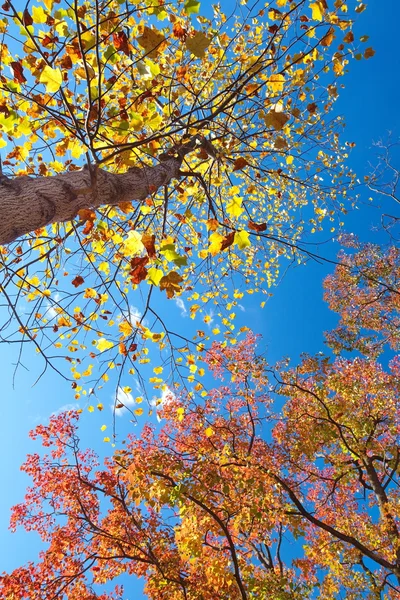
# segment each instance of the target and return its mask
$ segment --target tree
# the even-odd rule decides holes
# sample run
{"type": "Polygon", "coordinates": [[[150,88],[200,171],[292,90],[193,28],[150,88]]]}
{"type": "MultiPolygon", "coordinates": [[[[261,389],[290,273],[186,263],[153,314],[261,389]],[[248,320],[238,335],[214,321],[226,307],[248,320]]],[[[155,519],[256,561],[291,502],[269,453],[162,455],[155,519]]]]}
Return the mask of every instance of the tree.
{"type": "MultiPolygon", "coordinates": [[[[201,6],[196,0],[140,0],[61,3],[51,0],[29,4],[23,12],[6,0],[0,23],[3,39],[0,67],[0,143],[7,148],[0,188],[0,233],[2,269],[1,292],[9,314],[2,331],[2,339],[25,347],[30,340],[46,363],[71,380],[77,397],[89,388],[93,393],[114,367],[147,378],[139,369],[148,361],[149,341],[171,352],[171,378],[186,378],[175,357],[184,348],[196,363],[209,334],[200,330],[195,340],[181,340],[162,316],[153,298],[174,298],[186,293],[192,317],[200,313],[206,322],[208,307],[216,305],[224,334],[233,336],[234,308],[243,293],[265,290],[276,280],[282,256],[298,262],[306,251],[303,242],[310,233],[320,230],[323,221],[340,221],[354,177],[343,165],[347,150],[339,138],[343,121],[330,115],[348,62],[354,54],[353,13],[343,2],[276,0],[268,3],[243,4],[229,17],[218,7],[201,6]],[[132,310],[132,292],[141,293],[142,313],[132,310]],[[20,305],[28,300],[33,308],[27,315],[20,305]]],[[[374,52],[368,47],[363,54],[368,59],[374,52]]]]}
{"type": "Polygon", "coordinates": [[[378,356],[388,346],[395,351],[399,351],[400,333],[400,255],[398,247],[391,246],[385,250],[374,244],[362,244],[353,236],[341,239],[344,244],[356,251],[352,254],[340,253],[340,263],[336,268],[334,275],[328,277],[325,281],[325,297],[331,309],[340,314],[339,326],[327,335],[329,344],[336,353],[346,350],[352,351],[356,349],[367,356],[378,356]]]}
{"type": "MultiPolygon", "coordinates": [[[[50,456],[31,455],[23,468],[34,480],[23,503],[13,508],[12,527],[19,525],[38,531],[47,545],[38,561],[2,577],[0,590],[5,598],[109,598],[122,596],[122,590],[102,595],[97,586],[124,572],[145,577],[148,598],[195,600],[269,598],[275,599],[332,598],[398,598],[400,591],[400,543],[399,480],[400,449],[399,356],[393,357],[387,370],[371,356],[351,358],[304,357],[295,369],[285,362],[272,368],[256,352],[257,337],[251,333],[235,346],[215,342],[205,360],[212,375],[225,380],[203,399],[193,395],[170,396],[161,413],[164,420],[160,432],[147,425],[139,438],[133,436],[100,468],[92,452],[79,450],[75,411],[52,417],[48,426],[39,425],[33,433],[50,451],[50,456]]],[[[380,334],[380,321],[372,320],[365,306],[365,285],[361,278],[353,288],[352,305],[358,306],[361,323],[380,334]]],[[[367,267],[370,276],[393,253],[367,248],[359,251],[375,261],[367,267]]],[[[341,296],[343,267],[327,282],[332,295],[335,281],[341,296]]],[[[347,325],[346,303],[342,304],[344,329],[347,325]]],[[[385,272],[386,283],[395,275],[385,272]]]]}

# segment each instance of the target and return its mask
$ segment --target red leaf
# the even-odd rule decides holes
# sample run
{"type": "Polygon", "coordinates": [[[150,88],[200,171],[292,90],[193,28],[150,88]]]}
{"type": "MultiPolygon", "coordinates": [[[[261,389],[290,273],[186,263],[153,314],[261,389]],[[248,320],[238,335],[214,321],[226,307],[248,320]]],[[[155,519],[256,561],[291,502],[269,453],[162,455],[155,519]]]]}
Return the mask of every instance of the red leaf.
{"type": "Polygon", "coordinates": [[[84,278],[80,276],[76,276],[71,282],[74,287],[77,287],[83,284],[84,282],[84,278]]]}
{"type": "Polygon", "coordinates": [[[146,279],[148,271],[145,266],[148,263],[149,259],[146,255],[145,257],[136,257],[131,260],[131,266],[134,268],[130,271],[131,279],[132,283],[137,284],[146,279]]]}
{"type": "Polygon", "coordinates": [[[29,26],[33,24],[33,20],[27,8],[26,8],[23,13],[22,21],[25,26],[29,26]]]}
{"type": "Polygon", "coordinates": [[[50,45],[54,44],[59,41],[59,38],[57,36],[51,37],[49,35],[45,35],[41,41],[42,45],[46,47],[50,45]]]}
{"type": "Polygon", "coordinates": [[[11,69],[12,67],[13,75],[14,79],[19,83],[23,83],[27,81],[23,73],[23,69],[22,65],[20,61],[16,62],[17,61],[14,61],[10,63],[11,69]]]}

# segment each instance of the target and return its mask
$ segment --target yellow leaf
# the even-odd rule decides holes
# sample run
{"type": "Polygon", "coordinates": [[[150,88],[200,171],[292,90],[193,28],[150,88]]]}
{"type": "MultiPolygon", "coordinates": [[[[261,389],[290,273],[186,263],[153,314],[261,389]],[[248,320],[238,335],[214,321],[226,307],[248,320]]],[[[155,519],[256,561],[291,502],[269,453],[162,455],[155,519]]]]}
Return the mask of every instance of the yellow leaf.
{"type": "Polygon", "coordinates": [[[108,437],[104,437],[103,440],[103,442],[110,442],[110,438],[108,437]]]}
{"type": "Polygon", "coordinates": [[[134,409],[134,411],[133,411],[135,415],[140,416],[143,414],[143,408],[139,407],[139,408],[134,409]]]}
{"type": "Polygon", "coordinates": [[[211,428],[213,427],[207,427],[209,428],[205,429],[205,434],[207,437],[211,437],[214,433],[213,429],[211,428]]]}
{"type": "Polygon", "coordinates": [[[153,372],[157,374],[161,374],[163,371],[163,367],[159,366],[160,367],[155,367],[153,370],[153,372]]]}
{"type": "Polygon", "coordinates": [[[110,267],[109,263],[104,261],[98,265],[98,270],[103,272],[107,275],[108,275],[110,271],[110,267]]]}
{"type": "Polygon", "coordinates": [[[316,2],[312,3],[311,2],[310,7],[312,11],[312,18],[315,20],[322,21],[323,19],[323,15],[325,11],[324,4],[321,0],[316,2]]]}
{"type": "Polygon", "coordinates": [[[107,428],[107,426],[106,425],[102,425],[101,427],[101,431],[105,431],[107,428]]]}
{"type": "Polygon", "coordinates": [[[102,403],[98,403],[97,405],[97,409],[100,411],[102,411],[104,407],[102,403]]]}
{"type": "Polygon", "coordinates": [[[238,217],[242,214],[244,209],[241,207],[243,198],[239,196],[234,196],[231,200],[226,206],[226,212],[232,217],[238,217]]]}
{"type": "Polygon", "coordinates": [[[75,138],[73,140],[69,140],[68,146],[68,150],[70,151],[73,158],[79,159],[86,151],[85,147],[75,138]]]}
{"type": "Polygon", "coordinates": [[[110,341],[109,341],[102,337],[98,340],[97,341],[96,346],[99,351],[102,352],[109,349],[113,347],[115,345],[110,341]]]}
{"type": "Polygon", "coordinates": [[[183,421],[185,409],[183,407],[179,407],[176,412],[177,412],[178,419],[180,422],[183,421]]]}
{"type": "Polygon", "coordinates": [[[84,298],[97,298],[97,293],[94,289],[90,288],[85,289],[84,298]]]}
{"type": "Polygon", "coordinates": [[[243,231],[236,231],[234,241],[240,250],[252,245],[249,239],[249,232],[245,231],[241,230],[243,231]]]}
{"type": "Polygon", "coordinates": [[[118,325],[118,327],[120,331],[124,336],[125,337],[127,337],[132,334],[133,330],[133,328],[131,324],[127,321],[124,321],[118,325]]]}
{"type": "Polygon", "coordinates": [[[205,54],[205,51],[211,42],[211,40],[202,32],[198,32],[192,37],[187,37],[185,42],[186,46],[190,52],[199,58],[203,58],[205,54]]]}
{"type": "Polygon", "coordinates": [[[290,165],[293,163],[294,157],[290,155],[289,154],[286,158],[286,162],[289,166],[290,165]]]}
{"type": "Polygon", "coordinates": [[[34,23],[46,23],[47,17],[47,16],[42,7],[37,7],[33,6],[32,9],[32,18],[34,23]]]}
{"type": "Polygon", "coordinates": [[[156,286],[158,286],[163,276],[164,275],[162,270],[153,267],[149,269],[148,270],[147,282],[156,286]]]}
{"type": "Polygon", "coordinates": [[[47,65],[46,65],[43,70],[39,78],[40,82],[45,84],[46,88],[46,92],[50,93],[54,93],[58,91],[61,86],[62,82],[62,74],[60,69],[54,69],[47,65]]]}
{"type": "Polygon", "coordinates": [[[94,412],[94,406],[90,405],[89,407],[88,405],[88,411],[90,412],[94,412]]]}
{"type": "Polygon", "coordinates": [[[283,75],[281,74],[274,74],[269,77],[269,78],[267,82],[268,87],[274,92],[278,92],[283,90],[284,82],[285,80],[283,75]]]}
{"type": "Polygon", "coordinates": [[[210,245],[208,249],[208,252],[213,256],[217,255],[221,250],[222,243],[225,237],[216,232],[215,232],[210,235],[210,245]]]}
{"type": "Polygon", "coordinates": [[[144,245],[143,245],[140,233],[135,231],[129,231],[127,237],[124,241],[121,249],[125,256],[139,256],[145,249],[144,245]]]}

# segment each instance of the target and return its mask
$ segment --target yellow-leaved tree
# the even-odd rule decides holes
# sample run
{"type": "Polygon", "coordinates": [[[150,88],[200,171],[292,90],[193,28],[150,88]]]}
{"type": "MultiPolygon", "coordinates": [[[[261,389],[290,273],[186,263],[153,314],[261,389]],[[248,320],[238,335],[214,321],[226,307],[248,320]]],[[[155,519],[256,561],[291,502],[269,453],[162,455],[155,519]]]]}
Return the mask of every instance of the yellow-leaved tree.
{"type": "MultiPolygon", "coordinates": [[[[319,0],[226,3],[226,8],[194,0],[89,0],[85,1],[33,0],[21,12],[19,3],[6,0],[1,8],[0,113],[0,145],[4,159],[0,183],[0,228],[1,260],[0,291],[10,314],[2,329],[2,337],[18,343],[31,340],[46,363],[71,380],[76,396],[102,385],[114,368],[140,376],[152,343],[168,353],[168,371],[175,381],[201,374],[201,353],[210,336],[222,334],[234,341],[234,308],[243,294],[267,290],[276,280],[281,260],[302,261],[305,238],[328,222],[330,231],[339,226],[354,177],[344,166],[347,149],[339,137],[344,124],[331,112],[350,58],[356,54],[352,24],[363,3],[319,0]],[[199,328],[194,339],[174,335],[174,326],[160,315],[157,303],[183,296],[190,306],[190,314],[206,321],[211,306],[220,322],[213,330],[199,328]],[[140,295],[143,311],[132,310],[133,298],[140,295]],[[20,304],[28,302],[31,310],[21,310],[20,304]]],[[[155,387],[165,385],[166,371],[159,367],[151,379],[155,387]]],[[[368,47],[363,54],[368,59],[374,52],[368,47]]]]}

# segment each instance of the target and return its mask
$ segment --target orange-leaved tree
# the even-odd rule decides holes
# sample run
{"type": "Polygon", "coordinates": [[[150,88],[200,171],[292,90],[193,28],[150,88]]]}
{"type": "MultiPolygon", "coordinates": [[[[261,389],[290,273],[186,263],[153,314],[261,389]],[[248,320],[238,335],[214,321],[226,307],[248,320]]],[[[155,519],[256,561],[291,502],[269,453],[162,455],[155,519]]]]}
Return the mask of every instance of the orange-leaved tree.
{"type": "MultiPolygon", "coordinates": [[[[146,426],[140,438],[133,436],[100,468],[92,452],[79,450],[75,411],[52,417],[48,426],[41,425],[32,433],[51,449],[49,456],[30,455],[23,468],[34,480],[23,503],[13,508],[12,527],[19,525],[38,531],[47,545],[38,562],[3,575],[0,589],[4,597],[16,599],[120,597],[122,590],[97,596],[98,586],[123,573],[145,577],[147,597],[159,600],[259,599],[348,598],[354,599],[398,598],[400,593],[400,513],[399,506],[400,440],[400,359],[395,355],[386,369],[373,356],[352,358],[304,357],[294,369],[285,363],[272,368],[256,353],[257,338],[251,333],[235,346],[215,342],[206,358],[212,376],[225,379],[202,400],[194,395],[171,396],[162,411],[163,425],[160,431],[146,426]]],[[[374,330],[369,314],[362,310],[366,299],[361,279],[353,288],[353,305],[359,304],[359,319],[374,330]]],[[[385,252],[375,250],[376,261],[385,260],[385,252]]]]}
{"type": "MultiPolygon", "coordinates": [[[[142,377],[141,364],[146,363],[149,342],[179,352],[188,342],[175,337],[171,323],[164,321],[157,302],[185,295],[191,317],[200,313],[206,322],[212,306],[226,335],[233,336],[235,306],[244,293],[268,288],[276,279],[282,255],[300,261],[303,236],[321,229],[323,220],[335,227],[350,204],[345,194],[355,178],[343,165],[347,150],[339,137],[344,123],[331,112],[350,58],[355,55],[353,21],[365,4],[306,0],[241,3],[224,13],[220,6],[189,0],[89,0],[83,3],[48,0],[30,2],[23,10],[11,0],[6,0],[1,7],[0,114],[0,145],[3,149],[3,169],[0,182],[1,293],[9,314],[2,329],[2,337],[16,343],[31,341],[48,364],[71,379],[78,399],[85,385],[95,391],[116,367],[142,377]]],[[[178,358],[185,369],[196,360],[208,333],[200,328],[189,358],[173,355],[174,379],[181,377],[178,358]]],[[[368,47],[357,57],[374,55],[368,47]]]]}

